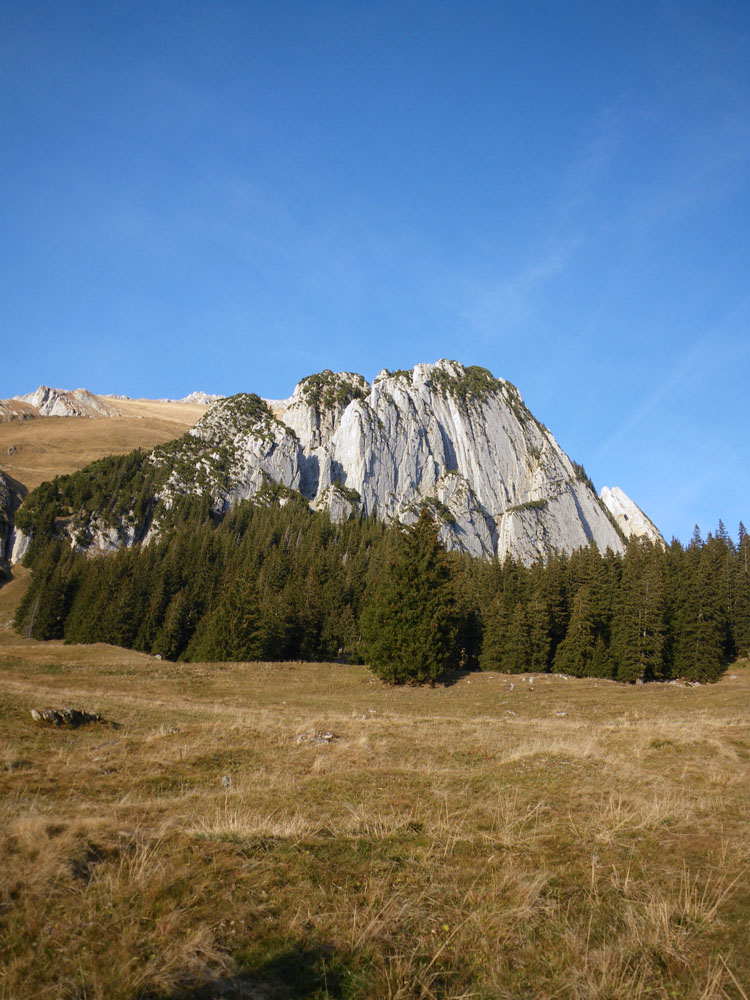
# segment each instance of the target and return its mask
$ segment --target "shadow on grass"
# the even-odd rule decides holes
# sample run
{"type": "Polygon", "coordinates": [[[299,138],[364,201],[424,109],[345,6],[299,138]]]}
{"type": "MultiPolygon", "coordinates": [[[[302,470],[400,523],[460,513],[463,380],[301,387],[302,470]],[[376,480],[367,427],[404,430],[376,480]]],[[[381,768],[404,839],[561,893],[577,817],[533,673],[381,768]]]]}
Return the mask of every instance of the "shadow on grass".
{"type": "Polygon", "coordinates": [[[451,687],[458,683],[463,679],[470,676],[477,671],[462,669],[458,670],[449,671],[442,675],[436,682],[435,686],[440,687],[451,687]]]}
{"type": "MultiPolygon", "coordinates": [[[[252,971],[241,972],[235,977],[216,979],[199,987],[178,990],[166,996],[159,994],[158,1000],[345,1000],[352,995],[353,974],[346,957],[337,954],[331,947],[291,947],[258,965],[253,964],[252,971]]],[[[157,994],[140,996],[138,1000],[157,1000],[157,994]]]]}

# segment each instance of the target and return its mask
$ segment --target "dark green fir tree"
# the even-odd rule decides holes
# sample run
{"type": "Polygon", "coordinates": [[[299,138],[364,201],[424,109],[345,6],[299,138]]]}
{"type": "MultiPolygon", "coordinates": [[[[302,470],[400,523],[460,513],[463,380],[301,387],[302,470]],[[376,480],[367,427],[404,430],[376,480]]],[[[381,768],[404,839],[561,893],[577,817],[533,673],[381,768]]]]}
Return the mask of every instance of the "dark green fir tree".
{"type": "Polygon", "coordinates": [[[597,634],[594,608],[588,586],[584,584],[578,590],[573,599],[571,616],[565,638],[556,650],[553,665],[555,671],[575,676],[606,677],[612,674],[606,645],[601,635],[597,634]]]}
{"type": "Polygon", "coordinates": [[[743,523],[740,521],[738,543],[734,573],[734,593],[735,597],[732,613],[732,629],[735,647],[739,656],[750,657],[750,538],[743,523]]]}
{"type": "Polygon", "coordinates": [[[506,650],[508,642],[510,629],[510,610],[507,606],[501,591],[490,604],[485,611],[482,644],[479,659],[480,670],[506,672],[506,650]]]}
{"type": "Polygon", "coordinates": [[[622,575],[616,601],[611,649],[617,665],[617,679],[626,682],[652,680],[667,676],[667,574],[666,555],[662,547],[645,541],[635,540],[629,543],[622,563],[622,575]]]}
{"type": "Polygon", "coordinates": [[[690,680],[705,682],[718,679],[722,671],[723,642],[722,613],[713,584],[713,562],[696,526],[691,542],[685,550],[676,550],[677,564],[673,577],[675,599],[674,616],[674,670],[676,674],[690,680]]]}
{"type": "Polygon", "coordinates": [[[390,551],[382,574],[371,587],[361,619],[361,627],[365,658],[374,673],[389,683],[434,683],[450,668],[454,659],[457,635],[456,615],[449,560],[438,539],[437,526],[427,511],[423,509],[416,524],[402,531],[394,530],[390,551]]]}

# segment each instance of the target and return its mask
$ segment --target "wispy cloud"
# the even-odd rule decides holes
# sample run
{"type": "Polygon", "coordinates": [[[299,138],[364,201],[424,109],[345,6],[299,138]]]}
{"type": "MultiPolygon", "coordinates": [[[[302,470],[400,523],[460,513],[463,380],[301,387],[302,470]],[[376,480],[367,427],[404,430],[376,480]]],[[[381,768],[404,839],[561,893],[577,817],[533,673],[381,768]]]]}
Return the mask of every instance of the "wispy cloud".
{"type": "Polygon", "coordinates": [[[727,112],[720,119],[707,121],[695,126],[689,135],[683,136],[681,145],[661,177],[643,180],[640,190],[624,206],[618,228],[640,234],[693,217],[709,208],[733,197],[747,184],[747,168],[750,161],[750,125],[744,108],[741,113],[727,112]]]}
{"type": "Polygon", "coordinates": [[[516,272],[495,282],[476,287],[469,293],[468,301],[460,311],[462,320],[481,335],[486,336],[517,326],[528,319],[541,288],[550,279],[562,273],[576,250],[577,241],[572,238],[566,241],[559,241],[542,249],[536,257],[516,272]]]}
{"type": "Polygon", "coordinates": [[[586,136],[562,176],[556,201],[544,226],[537,235],[523,265],[516,270],[481,283],[466,282],[462,305],[458,310],[461,321],[484,338],[529,321],[545,285],[565,272],[579,251],[595,236],[589,222],[585,222],[586,212],[617,157],[624,134],[623,110],[613,105],[604,109],[591,123],[586,136]]]}
{"type": "Polygon", "coordinates": [[[577,154],[570,163],[562,178],[560,198],[558,209],[558,222],[574,218],[577,212],[585,209],[602,183],[621,149],[627,129],[625,121],[628,115],[623,101],[605,107],[595,118],[590,127],[589,135],[584,139],[577,154]]]}
{"type": "Polygon", "coordinates": [[[663,410],[666,402],[677,395],[684,395],[685,390],[695,381],[695,376],[703,366],[708,352],[717,350],[717,331],[712,331],[698,338],[676,361],[624,417],[613,432],[597,449],[594,457],[598,459],[613,451],[621,451],[623,439],[631,435],[646,421],[653,415],[663,410]]]}

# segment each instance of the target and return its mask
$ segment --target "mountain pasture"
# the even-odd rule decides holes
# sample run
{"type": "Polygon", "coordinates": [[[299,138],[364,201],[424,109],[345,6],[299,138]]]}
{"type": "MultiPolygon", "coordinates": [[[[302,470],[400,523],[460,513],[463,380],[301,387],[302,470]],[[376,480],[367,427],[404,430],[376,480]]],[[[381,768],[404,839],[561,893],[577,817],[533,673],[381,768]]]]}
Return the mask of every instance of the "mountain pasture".
{"type": "Polygon", "coordinates": [[[112,399],[111,403],[118,408],[122,416],[91,419],[76,417],[34,417],[30,419],[0,421],[0,452],[3,470],[30,490],[56,476],[72,473],[105,456],[130,452],[136,448],[149,449],[178,437],[192,426],[207,410],[203,406],[173,401],[121,399],[112,399]]]}
{"type": "Polygon", "coordinates": [[[2,827],[0,885],[0,997],[107,998],[439,998],[746,998],[750,990],[747,926],[750,919],[750,664],[741,660],[717,685],[626,684],[548,675],[463,674],[436,688],[388,687],[359,665],[294,663],[175,663],[111,646],[35,642],[0,629],[2,827]],[[106,720],[74,729],[35,724],[29,711],[46,707],[79,707],[106,720]]]}

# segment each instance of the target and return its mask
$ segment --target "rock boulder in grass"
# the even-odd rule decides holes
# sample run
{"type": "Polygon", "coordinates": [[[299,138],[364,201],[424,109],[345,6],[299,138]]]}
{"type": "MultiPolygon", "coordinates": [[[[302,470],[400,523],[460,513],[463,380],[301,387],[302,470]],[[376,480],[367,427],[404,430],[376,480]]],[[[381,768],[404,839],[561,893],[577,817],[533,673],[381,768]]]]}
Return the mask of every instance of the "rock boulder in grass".
{"type": "Polygon", "coordinates": [[[33,720],[38,723],[61,727],[77,728],[79,726],[90,723],[102,723],[106,721],[99,714],[68,707],[57,709],[48,707],[43,709],[31,709],[31,715],[33,720]]]}

